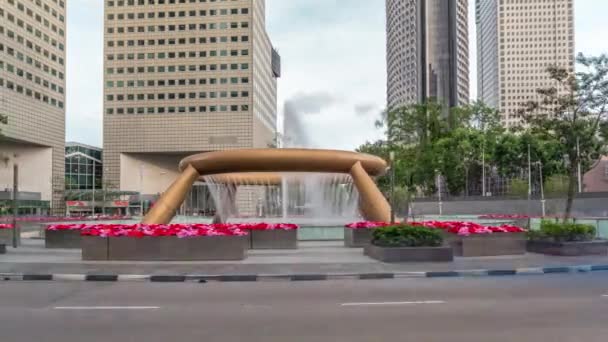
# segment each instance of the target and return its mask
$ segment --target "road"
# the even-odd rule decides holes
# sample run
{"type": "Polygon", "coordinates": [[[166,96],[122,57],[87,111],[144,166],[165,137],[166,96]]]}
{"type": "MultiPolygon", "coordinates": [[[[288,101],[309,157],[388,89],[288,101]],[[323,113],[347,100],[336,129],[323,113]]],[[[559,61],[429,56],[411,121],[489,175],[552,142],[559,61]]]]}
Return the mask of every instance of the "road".
{"type": "Polygon", "coordinates": [[[608,341],[608,273],[572,275],[434,279],[407,279],[356,281],[231,283],[164,283],[0,282],[0,341],[88,342],[103,341],[262,341],[266,342],[285,341],[464,341],[468,342],[509,341],[608,341]]]}

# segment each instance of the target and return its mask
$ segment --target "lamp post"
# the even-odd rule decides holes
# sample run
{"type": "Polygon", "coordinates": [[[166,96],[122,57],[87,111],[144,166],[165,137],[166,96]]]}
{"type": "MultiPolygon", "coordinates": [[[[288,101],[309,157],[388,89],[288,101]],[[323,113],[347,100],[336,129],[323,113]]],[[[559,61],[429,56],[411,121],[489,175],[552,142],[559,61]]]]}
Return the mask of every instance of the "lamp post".
{"type": "Polygon", "coordinates": [[[545,217],[546,213],[546,203],[544,195],[543,175],[542,167],[542,163],[543,162],[539,161],[535,163],[538,164],[539,168],[540,187],[541,197],[541,207],[542,217],[545,217]]]}
{"type": "Polygon", "coordinates": [[[92,215],[95,216],[95,201],[96,175],[96,165],[94,160],[92,161],[93,165],[93,173],[92,192],[92,215]]]}
{"type": "Polygon", "coordinates": [[[143,195],[143,179],[144,165],[142,164],[140,164],[139,172],[140,180],[139,202],[140,206],[140,214],[143,218],[144,214],[143,195]]]}
{"type": "Polygon", "coordinates": [[[438,203],[439,215],[442,216],[442,211],[443,213],[442,206],[442,199],[441,180],[441,175],[439,170],[436,170],[437,176],[437,180],[438,198],[438,203]]]}
{"type": "Polygon", "coordinates": [[[391,173],[390,178],[390,198],[391,214],[390,216],[391,220],[391,224],[395,224],[395,211],[394,207],[395,205],[394,198],[394,194],[395,172],[395,165],[394,161],[395,157],[394,151],[390,151],[389,155],[390,161],[390,169],[391,173]]]}
{"type": "Polygon", "coordinates": [[[13,248],[17,248],[19,242],[20,234],[19,229],[17,223],[18,209],[19,211],[18,204],[18,164],[15,162],[13,166],[13,199],[12,203],[13,219],[12,218],[13,227],[12,244],[13,248]]]}

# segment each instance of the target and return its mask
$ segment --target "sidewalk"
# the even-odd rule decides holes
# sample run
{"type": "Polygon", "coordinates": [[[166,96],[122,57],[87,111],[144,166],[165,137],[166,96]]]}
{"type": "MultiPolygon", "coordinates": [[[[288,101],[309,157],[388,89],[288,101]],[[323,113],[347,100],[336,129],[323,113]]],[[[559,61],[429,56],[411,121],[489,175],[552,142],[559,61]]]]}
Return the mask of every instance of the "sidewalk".
{"type": "Polygon", "coordinates": [[[23,246],[17,249],[7,248],[7,254],[0,256],[0,274],[82,274],[149,275],[282,275],[309,274],[338,275],[385,274],[437,272],[442,273],[464,271],[464,275],[487,275],[482,273],[489,270],[500,271],[550,268],[567,267],[590,265],[608,265],[608,256],[560,257],[531,254],[519,256],[486,257],[472,258],[457,258],[451,263],[414,263],[388,264],[376,261],[363,255],[362,249],[350,249],[342,247],[342,242],[301,242],[298,250],[251,250],[246,260],[239,261],[191,262],[148,262],[116,261],[80,261],[80,250],[45,250],[43,240],[23,239],[23,246]]]}

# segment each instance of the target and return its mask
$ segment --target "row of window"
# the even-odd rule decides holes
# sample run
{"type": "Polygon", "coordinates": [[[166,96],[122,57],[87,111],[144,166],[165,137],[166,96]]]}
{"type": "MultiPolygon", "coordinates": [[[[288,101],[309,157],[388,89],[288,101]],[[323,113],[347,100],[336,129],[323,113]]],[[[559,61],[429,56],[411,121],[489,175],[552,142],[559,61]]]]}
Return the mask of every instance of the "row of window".
{"type": "Polygon", "coordinates": [[[0,87],[5,87],[8,89],[27,96],[53,106],[60,108],[64,108],[64,102],[40,93],[18,84],[16,84],[9,80],[5,80],[2,78],[0,78],[0,87]]]}
{"type": "Polygon", "coordinates": [[[119,60],[143,60],[166,59],[189,58],[221,57],[232,56],[230,57],[249,56],[249,49],[241,49],[239,55],[239,50],[222,50],[196,51],[167,52],[147,53],[109,54],[105,57],[108,61],[119,60]]]}
{"type": "MultiPolygon", "coordinates": [[[[133,6],[137,5],[142,6],[159,4],[157,5],[172,4],[176,4],[197,3],[205,3],[210,2],[208,3],[222,2],[226,2],[227,0],[176,0],[118,0],[116,1],[112,0],[108,0],[108,6],[111,7],[118,6],[116,7],[129,6],[133,6]]],[[[236,0],[230,0],[233,1],[238,1],[236,0]]]]}
{"type": "Polygon", "coordinates": [[[172,11],[147,12],[131,13],[116,13],[118,14],[111,13],[107,14],[107,20],[131,20],[138,19],[173,18],[198,17],[229,15],[245,15],[249,14],[249,8],[233,8],[231,9],[214,9],[206,10],[172,11]]]}
{"type": "Polygon", "coordinates": [[[111,102],[114,101],[133,101],[156,100],[192,99],[223,98],[249,98],[249,91],[221,91],[217,92],[213,91],[211,92],[206,92],[174,93],[169,93],[127,94],[110,94],[106,95],[106,100],[111,102]]]}
{"type": "Polygon", "coordinates": [[[6,33],[7,37],[12,39],[23,46],[36,53],[44,57],[60,64],[60,65],[64,65],[64,58],[61,57],[51,52],[39,45],[8,29],[6,29],[2,26],[0,26],[0,34],[6,33]]]}
{"type": "Polygon", "coordinates": [[[150,87],[178,86],[195,85],[205,85],[230,84],[240,84],[249,84],[249,77],[232,77],[230,78],[214,78],[188,79],[148,80],[147,81],[141,80],[115,81],[106,81],[106,87],[111,88],[116,87],[120,88],[124,87],[131,88],[139,88],[147,86],[150,87]]]}
{"type": "Polygon", "coordinates": [[[236,112],[240,111],[244,112],[249,111],[249,104],[242,104],[240,105],[222,105],[200,106],[182,106],[174,107],[176,106],[162,107],[138,107],[116,108],[106,108],[106,114],[108,115],[137,114],[143,114],[188,113],[220,112],[236,112]]]}
{"type": "Polygon", "coordinates": [[[18,2],[17,3],[17,9],[38,22],[61,36],[65,36],[65,31],[60,27],[52,23],[47,19],[38,14],[35,14],[29,7],[25,7],[22,3],[18,2]]]}
{"type": "Polygon", "coordinates": [[[17,18],[8,11],[5,16],[9,22],[11,22],[15,24],[19,27],[25,30],[33,36],[37,37],[39,39],[43,40],[47,43],[51,44],[53,47],[57,48],[63,52],[65,48],[64,44],[51,37],[47,34],[42,32],[42,31],[27,23],[22,20],[17,18]]]}
{"type": "MultiPolygon", "coordinates": [[[[50,14],[62,22],[66,22],[64,16],[59,13],[54,9],[50,8],[47,4],[42,4],[42,0],[30,0],[30,2],[35,3],[35,4],[46,12],[50,14]]],[[[65,4],[63,0],[51,0],[55,3],[58,4],[61,8],[65,8],[65,4]]],[[[15,3],[20,3],[13,0],[7,0],[8,3],[14,6],[15,6],[15,3]]]]}
{"type": "Polygon", "coordinates": [[[34,75],[28,72],[9,63],[5,63],[4,61],[0,60],[0,71],[6,69],[7,72],[14,74],[18,76],[26,79],[44,87],[60,94],[64,94],[64,88],[54,83],[47,80],[34,75]]]}
{"type": "MultiPolygon", "coordinates": [[[[167,45],[174,45],[197,44],[197,38],[192,37],[187,39],[185,38],[155,39],[123,40],[117,40],[115,41],[111,40],[107,41],[107,47],[120,47],[129,46],[127,47],[142,46],[167,45]]],[[[228,43],[229,41],[227,36],[223,36],[219,37],[198,37],[198,44],[215,43],[228,43]]],[[[230,43],[239,43],[239,37],[237,36],[230,36],[230,43]]],[[[240,36],[240,42],[249,42],[249,36],[240,36]]]]}
{"type": "Polygon", "coordinates": [[[231,70],[249,70],[249,63],[232,63],[230,64],[224,64],[180,65],[138,67],[116,68],[106,68],[106,74],[127,74],[159,73],[185,72],[187,71],[191,72],[200,71],[215,71],[220,70],[224,71],[231,70]]]}
{"type": "Polygon", "coordinates": [[[188,31],[203,30],[226,29],[230,29],[249,28],[249,21],[244,21],[242,22],[238,22],[204,23],[195,24],[197,23],[173,25],[152,25],[144,26],[110,27],[107,28],[107,34],[122,33],[150,33],[157,32],[188,31]]]}
{"type": "Polygon", "coordinates": [[[25,62],[30,65],[34,66],[38,69],[45,72],[47,74],[52,76],[57,77],[62,80],[64,79],[64,74],[51,67],[46,64],[42,63],[36,59],[31,58],[31,57],[13,49],[13,47],[5,46],[0,42],[0,52],[5,52],[5,50],[7,54],[16,58],[20,61],[25,62]]]}

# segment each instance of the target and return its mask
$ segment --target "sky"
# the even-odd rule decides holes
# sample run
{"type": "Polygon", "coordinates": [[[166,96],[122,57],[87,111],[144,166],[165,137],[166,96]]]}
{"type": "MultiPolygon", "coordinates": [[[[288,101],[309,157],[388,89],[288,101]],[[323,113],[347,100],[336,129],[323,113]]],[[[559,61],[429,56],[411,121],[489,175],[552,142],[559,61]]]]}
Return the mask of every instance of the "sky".
{"type": "MultiPolygon", "coordinates": [[[[279,80],[278,106],[281,131],[284,116],[289,122],[287,136],[301,136],[298,144],[316,148],[353,149],[366,142],[381,138],[382,132],[373,126],[384,106],[386,95],[385,28],[385,0],[267,0],[267,28],[272,41],[282,57],[282,76],[279,80]]],[[[102,147],[103,73],[103,2],[99,0],[69,0],[68,4],[67,27],[67,100],[66,139],[102,147]]],[[[608,30],[608,21],[603,18],[608,11],[608,0],[575,0],[575,43],[577,52],[594,55],[608,52],[608,40],[602,37],[608,30]]],[[[476,48],[474,10],[474,0],[469,0],[470,62],[471,98],[476,98],[476,48]]]]}

